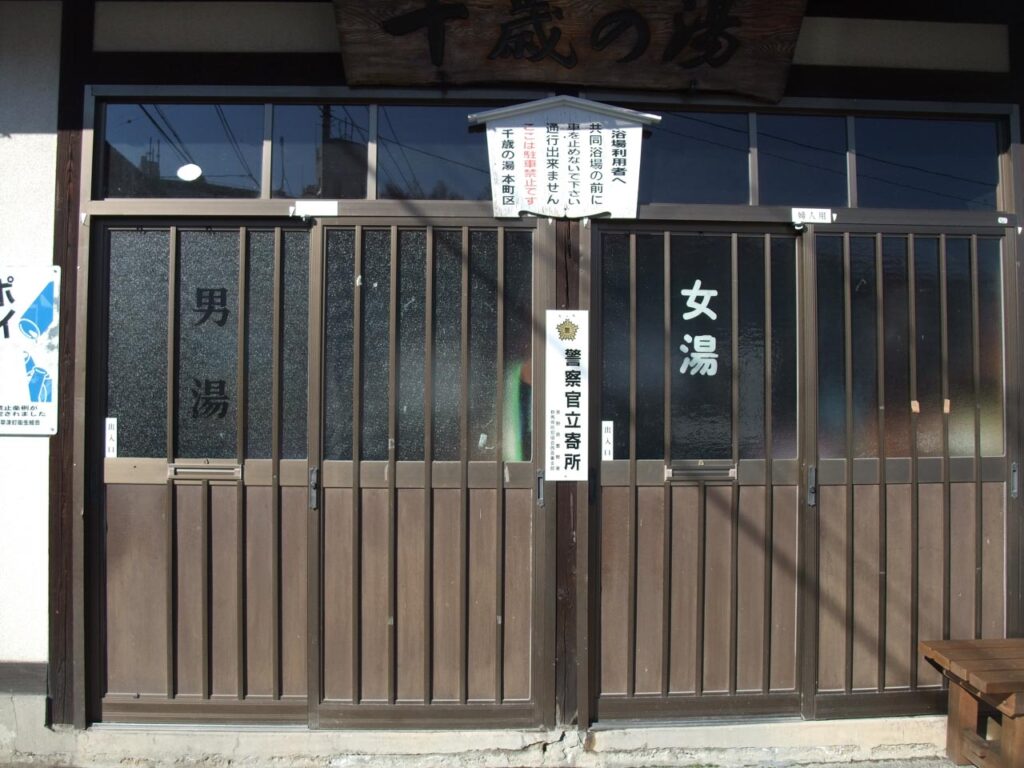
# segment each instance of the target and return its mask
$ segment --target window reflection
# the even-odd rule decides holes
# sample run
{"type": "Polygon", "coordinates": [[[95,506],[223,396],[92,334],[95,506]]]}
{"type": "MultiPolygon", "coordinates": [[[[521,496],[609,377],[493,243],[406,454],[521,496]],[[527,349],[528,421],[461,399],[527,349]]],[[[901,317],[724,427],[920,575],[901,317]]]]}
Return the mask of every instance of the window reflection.
{"type": "Polygon", "coordinates": [[[760,204],[770,205],[839,207],[847,205],[846,154],[846,119],[841,117],[772,115],[757,115],[760,204]]]}
{"type": "Polygon", "coordinates": [[[487,157],[486,134],[481,131],[469,131],[466,115],[472,110],[467,107],[382,107],[378,111],[378,198],[390,199],[491,200],[490,177],[487,157]]]}
{"type": "Polygon", "coordinates": [[[644,141],[639,194],[639,203],[747,204],[749,200],[749,122],[747,114],[681,113],[667,113],[644,141]]]}
{"type": "Polygon", "coordinates": [[[103,157],[103,194],[109,197],[190,197],[213,198],[235,197],[252,198],[260,195],[264,105],[176,104],[144,104],[108,104],[105,109],[103,157]]]}
{"type": "Polygon", "coordinates": [[[988,121],[947,121],[864,117],[856,119],[857,166],[859,205],[863,207],[989,210],[996,208],[996,189],[998,182],[998,137],[995,123],[988,121]]]}
{"type": "Polygon", "coordinates": [[[346,199],[366,197],[368,126],[368,107],[360,105],[276,105],[273,110],[272,197],[346,199]]]}
{"type": "Polygon", "coordinates": [[[978,238],[977,257],[979,357],[980,372],[978,410],[980,418],[980,451],[982,456],[1002,456],[1005,451],[1004,437],[1003,396],[1004,391],[1003,370],[1003,288],[1001,240],[993,238],[978,238]]]}

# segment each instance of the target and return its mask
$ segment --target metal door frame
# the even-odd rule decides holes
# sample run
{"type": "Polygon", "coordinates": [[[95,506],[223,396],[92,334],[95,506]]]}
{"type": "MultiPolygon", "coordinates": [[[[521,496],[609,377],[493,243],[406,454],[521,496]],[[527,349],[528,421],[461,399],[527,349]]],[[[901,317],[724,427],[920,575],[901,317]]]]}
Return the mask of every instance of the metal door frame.
{"type": "MultiPolygon", "coordinates": [[[[1011,495],[1012,468],[1020,463],[1021,435],[1014,435],[1014,425],[1018,425],[1021,393],[1019,379],[1022,358],[1018,349],[1021,283],[1024,278],[1018,264],[1017,234],[1010,216],[989,227],[953,222],[944,225],[927,212],[918,216],[908,213],[903,217],[908,223],[808,225],[802,234],[802,281],[800,285],[803,323],[802,340],[804,351],[800,380],[803,386],[803,457],[801,476],[804,493],[804,521],[800,533],[802,550],[800,647],[801,713],[805,719],[919,714],[945,711],[945,690],[916,690],[917,594],[917,494],[919,485],[915,417],[911,416],[913,542],[911,644],[911,688],[818,693],[819,615],[820,507],[808,505],[810,493],[818,491],[807,471],[818,463],[817,257],[816,235],[870,235],[877,238],[886,236],[973,237],[1000,238],[1003,299],[1003,397],[1004,457],[993,457],[1005,465],[1004,618],[1006,637],[1016,636],[1022,631],[1021,580],[1024,576],[1021,546],[1021,499],[1011,495]]],[[[942,483],[949,487],[948,415],[943,417],[942,483]]],[[[976,442],[974,459],[979,496],[983,479],[981,449],[976,442]]],[[[911,296],[908,305],[909,336],[914,336],[914,304],[911,296]]],[[[884,461],[880,461],[879,488],[886,488],[884,461]]],[[[941,318],[943,340],[946,334],[946,312],[943,299],[941,318]]],[[[851,396],[849,373],[845,384],[847,405],[851,396]]],[[[851,468],[845,485],[852,491],[854,481],[851,468]]],[[[880,638],[886,637],[884,621],[879,628],[880,638]]],[[[879,655],[879,670],[884,669],[884,655],[879,655]]],[[[880,611],[885,607],[884,591],[880,596],[880,611]]],[[[885,437],[880,430],[880,458],[885,437]]],[[[884,327],[877,328],[878,338],[884,338],[884,327]]],[[[876,355],[885,354],[876,342],[876,355]]],[[[853,608],[847,604],[848,624],[853,608]]],[[[945,395],[947,372],[942,373],[945,395]]],[[[884,368],[878,369],[878,378],[884,377],[884,368]]],[[[914,251],[908,247],[908,264],[914,251]]],[[[845,459],[852,468],[853,455],[845,459]]],[[[945,531],[947,555],[949,532],[945,531]]],[[[876,259],[881,247],[876,241],[876,259]]],[[[848,305],[844,310],[850,323],[848,305]]],[[[908,338],[909,347],[917,343],[908,338]]],[[[875,311],[881,316],[881,305],[875,311]]]]}
{"type": "MultiPolygon", "coordinates": [[[[799,713],[801,682],[800,649],[803,604],[799,594],[804,558],[801,534],[806,513],[802,500],[798,507],[795,533],[797,542],[795,617],[793,630],[796,647],[794,663],[795,686],[792,691],[773,693],[692,694],[649,700],[637,695],[634,705],[616,702],[599,705],[600,619],[599,589],[590,589],[589,584],[599,584],[600,548],[598,514],[601,505],[600,446],[593,439],[590,458],[593,467],[588,510],[580,518],[581,547],[579,557],[579,645],[586,653],[580,657],[586,668],[579,681],[580,722],[584,725],[599,719],[725,716],[783,715],[799,713]]],[[[591,401],[591,434],[600,435],[601,370],[603,351],[601,344],[601,234],[609,229],[635,235],[650,233],[668,238],[675,234],[704,233],[733,236],[793,236],[794,250],[796,333],[796,457],[772,471],[769,451],[763,460],[766,493],[779,486],[796,486],[799,493],[806,450],[803,441],[805,414],[802,372],[804,365],[803,251],[803,238],[791,228],[778,222],[717,220],[705,222],[643,219],[591,227],[591,235],[583,239],[581,298],[589,295],[591,314],[592,362],[591,401]],[[782,473],[788,481],[780,484],[773,477],[782,473]]],[[[663,460],[645,461],[627,459],[631,500],[631,515],[635,516],[637,480],[640,474],[653,481],[654,464],[665,465],[663,460]]],[[[738,476],[724,484],[735,489],[733,507],[738,504],[740,465],[736,445],[739,432],[736,391],[732,399],[732,440],[738,476]]],[[[635,273],[631,275],[631,370],[636,371],[635,307],[637,286],[635,273]]],[[[736,324],[738,320],[737,275],[733,272],[733,376],[738,377],[736,324]]],[[[670,409],[670,364],[665,357],[665,410],[670,409]]],[[[665,323],[670,323],[669,283],[665,285],[665,323]]],[[[631,375],[631,402],[635,400],[635,375],[631,375]]],[[[666,413],[665,428],[667,441],[671,423],[666,413]]],[[[631,406],[631,432],[635,431],[635,415],[631,406]]],[[[667,634],[670,619],[667,612],[663,620],[667,634]]],[[[766,397],[772,379],[766,377],[766,397]]],[[[666,336],[666,353],[671,347],[666,336]]],[[[732,629],[734,643],[738,630],[732,629]]],[[[723,483],[709,480],[707,485],[723,483]]]]}
{"type": "MultiPolygon", "coordinates": [[[[391,458],[385,464],[398,468],[393,446],[396,433],[397,373],[396,358],[398,234],[403,228],[424,230],[427,236],[426,273],[433,275],[433,232],[440,229],[463,230],[462,274],[461,370],[468,371],[469,230],[498,230],[498,293],[501,297],[504,240],[501,234],[507,229],[533,231],[532,313],[533,317],[533,447],[529,485],[533,489],[531,657],[531,702],[484,704],[466,700],[466,674],[461,677],[462,703],[429,704],[431,685],[425,687],[427,699],[421,703],[396,702],[395,560],[389,566],[388,688],[389,703],[357,703],[334,708],[323,701],[323,646],[324,620],[322,587],[324,575],[323,502],[308,508],[307,615],[308,724],[310,728],[368,727],[527,727],[554,724],[554,566],[555,544],[554,484],[543,480],[543,387],[535,384],[544,380],[544,310],[554,306],[555,229],[551,221],[531,219],[501,221],[486,217],[416,215],[403,217],[353,215],[316,219],[311,233],[308,446],[309,468],[323,475],[322,436],[326,234],[333,228],[355,229],[357,270],[360,264],[363,228],[391,229],[391,291],[389,323],[389,434],[391,458]]],[[[468,382],[464,382],[460,405],[462,538],[462,573],[467,573],[468,545],[465,526],[471,477],[481,475],[468,459],[468,382]]],[[[359,342],[360,302],[358,290],[354,294],[353,435],[356,446],[351,463],[354,515],[360,490],[359,427],[359,342]]],[[[394,559],[396,540],[396,471],[385,471],[389,509],[389,548],[394,559]]],[[[425,368],[432,363],[433,280],[425,280],[425,368]]],[[[432,374],[425,377],[425,457],[432,443],[430,404],[432,374]]],[[[497,359],[499,402],[502,390],[503,350],[503,317],[499,302],[497,359]]],[[[432,520],[432,460],[423,460],[427,517],[432,520]]],[[[495,462],[497,488],[508,487],[503,462],[495,462]]],[[[496,690],[501,697],[502,649],[497,647],[496,690]]],[[[463,607],[462,654],[465,661],[469,615],[463,607]]],[[[323,492],[317,487],[309,494],[322,502],[323,492]]],[[[504,504],[502,493],[498,493],[499,521],[504,504]]],[[[429,679],[432,657],[426,657],[426,673],[429,679]]],[[[468,580],[462,587],[465,607],[468,580]]],[[[498,536],[504,536],[503,525],[498,525],[498,536]]],[[[354,678],[354,696],[358,690],[358,678],[354,678]]],[[[429,637],[425,654],[433,647],[429,637]]],[[[498,647],[503,636],[499,626],[498,647]]]]}
{"type": "MultiPolygon", "coordinates": [[[[1014,433],[1021,407],[1020,371],[1024,358],[1019,351],[1019,318],[1024,311],[1018,298],[1024,284],[1024,275],[1018,267],[1017,235],[1012,220],[985,227],[959,222],[943,225],[933,213],[914,216],[908,212],[902,219],[926,224],[895,223],[898,217],[885,216],[886,222],[878,225],[857,224],[802,227],[796,237],[798,380],[798,483],[800,498],[797,534],[799,545],[796,635],[797,710],[805,719],[912,714],[945,709],[945,695],[941,692],[907,690],[821,694],[817,693],[819,628],[819,528],[818,508],[808,506],[809,468],[817,465],[818,398],[816,234],[856,234],[980,236],[999,237],[1002,243],[1003,307],[1003,398],[1005,441],[1006,489],[1004,584],[1004,611],[1007,636],[1014,636],[1024,630],[1021,603],[1024,572],[1020,542],[1024,529],[1020,521],[1021,499],[1011,496],[1011,466],[1020,462],[1022,435],[1014,433]]],[[[580,531],[586,544],[579,555],[580,635],[586,672],[579,679],[581,722],[588,722],[597,710],[600,652],[600,609],[597,590],[587,586],[598,583],[600,553],[596,519],[587,514],[581,521],[580,531]]],[[[595,340],[592,368],[599,372],[601,365],[600,327],[601,307],[599,226],[583,242],[583,295],[590,297],[592,335],[595,340]]],[[[643,221],[620,224],[622,230],[740,232],[751,227],[771,233],[778,225],[716,222],[703,227],[683,221],[643,221]]],[[[637,710],[637,717],[702,715],[701,700],[698,696],[689,707],[651,706],[637,710]]],[[[600,373],[593,375],[591,398],[599,405],[601,389],[600,373]]],[[[591,429],[599,435],[600,408],[597,404],[592,412],[591,429]]],[[[590,489],[590,509],[600,508],[599,487],[590,489]]],[[[737,701],[736,713],[752,714],[751,701],[737,701]]],[[[591,462],[600,467],[600,450],[592,445],[591,462]]],[[[982,461],[976,457],[979,474],[982,461]]]]}

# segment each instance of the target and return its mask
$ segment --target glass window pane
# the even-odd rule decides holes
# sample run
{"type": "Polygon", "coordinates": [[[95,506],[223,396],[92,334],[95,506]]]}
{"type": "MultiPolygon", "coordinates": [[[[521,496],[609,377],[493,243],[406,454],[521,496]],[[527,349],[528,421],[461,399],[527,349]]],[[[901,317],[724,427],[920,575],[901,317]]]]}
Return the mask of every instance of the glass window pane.
{"type": "Polygon", "coordinates": [[[138,103],[134,104],[107,104],[104,109],[103,176],[103,195],[107,197],[187,197],[218,198],[231,197],[254,198],[260,196],[264,111],[263,105],[175,104],[138,103]]]}
{"type": "Polygon", "coordinates": [[[434,230],[434,318],[432,446],[434,460],[456,460],[460,458],[460,409],[462,386],[461,358],[462,258],[462,232],[455,230],[434,230]]]}
{"type": "Polygon", "coordinates": [[[354,261],[355,237],[353,229],[328,230],[327,237],[325,306],[324,363],[324,446],[325,458],[329,460],[352,460],[353,358],[354,261]]]}
{"type": "Polygon", "coordinates": [[[186,458],[229,458],[237,455],[237,384],[238,232],[184,231],[180,234],[178,264],[178,318],[176,456],[186,458]]]}
{"type": "Polygon", "coordinates": [[[731,238],[727,236],[675,235],[671,241],[672,350],[671,369],[672,459],[732,459],[732,419],[731,238]]]}
{"type": "Polygon", "coordinates": [[[472,109],[467,107],[406,106],[380,106],[378,112],[378,197],[387,199],[489,200],[491,195],[485,132],[470,131],[466,116],[472,109]]]}
{"type": "Polygon", "coordinates": [[[854,330],[852,346],[853,458],[871,458],[879,456],[877,353],[877,294],[875,248],[875,238],[866,236],[852,236],[850,240],[850,274],[851,326],[854,330]]]}
{"type": "Polygon", "coordinates": [[[399,236],[398,315],[398,344],[397,459],[402,461],[423,460],[424,448],[425,284],[426,233],[422,230],[401,232],[399,236]]]}
{"type": "Polygon", "coordinates": [[[601,340],[602,348],[601,365],[601,420],[613,422],[614,440],[613,459],[628,459],[630,422],[629,406],[630,384],[630,299],[629,236],[624,234],[605,234],[602,238],[601,281],[601,340]]]}
{"type": "Polygon", "coordinates": [[[665,268],[664,237],[659,235],[637,235],[637,350],[636,447],[638,459],[665,459],[664,430],[664,274],[665,268]]]}
{"type": "Polygon", "coordinates": [[[916,357],[917,365],[916,377],[917,399],[921,409],[917,417],[917,443],[918,455],[923,457],[941,456],[943,452],[943,423],[941,365],[941,312],[939,288],[939,238],[919,237],[914,240],[914,256],[916,357]]]}
{"type": "Polygon", "coordinates": [[[845,117],[768,115],[758,114],[757,119],[760,205],[839,207],[847,205],[846,153],[847,145],[845,117]]]}
{"type": "Polygon", "coordinates": [[[763,237],[740,237],[738,241],[739,301],[738,311],[739,385],[739,459],[759,459],[765,456],[765,270],[763,237]]]}
{"type": "Polygon", "coordinates": [[[842,237],[820,235],[816,237],[817,269],[818,397],[818,453],[821,458],[846,458],[845,327],[844,315],[845,299],[845,285],[842,237]]]}
{"type": "Polygon", "coordinates": [[[469,411],[469,451],[471,460],[494,460],[496,456],[497,331],[497,233],[493,231],[470,231],[470,244],[469,411]]]}
{"type": "Polygon", "coordinates": [[[368,126],[368,107],[360,105],[274,105],[273,110],[273,129],[271,193],[273,197],[346,199],[366,197],[368,126]]]}
{"type": "Polygon", "coordinates": [[[651,129],[651,135],[644,140],[639,193],[639,203],[678,203],[747,204],[749,200],[749,122],[747,114],[689,113],[663,113],[661,123],[651,129]]]}
{"type": "Polygon", "coordinates": [[[527,231],[507,230],[505,234],[504,311],[504,364],[505,368],[503,430],[503,461],[529,461],[532,456],[532,417],[533,413],[532,342],[533,335],[532,290],[533,234],[527,231]]]}
{"type": "Polygon", "coordinates": [[[990,210],[995,208],[999,150],[997,126],[994,122],[858,117],[856,123],[858,193],[860,207],[990,210]]]}
{"type": "Polygon", "coordinates": [[[361,349],[362,411],[361,459],[366,460],[388,460],[389,399],[390,395],[389,382],[390,272],[390,230],[365,230],[363,236],[363,258],[361,279],[362,297],[361,349]]]}
{"type": "Polygon", "coordinates": [[[251,231],[249,235],[246,298],[246,422],[246,458],[271,459],[272,423],[273,308],[274,296],[274,234],[270,231],[251,231]]]}
{"type": "Polygon", "coordinates": [[[882,245],[884,282],[883,287],[884,343],[885,452],[887,457],[911,457],[910,418],[910,391],[908,245],[906,237],[884,237],[882,245]]]}
{"type": "Polygon", "coordinates": [[[796,458],[797,454],[797,385],[798,363],[797,328],[797,291],[795,249],[796,241],[791,237],[773,237],[771,243],[771,303],[772,371],[772,456],[778,459],[796,458]]]}
{"type": "Polygon", "coordinates": [[[970,240],[966,238],[947,238],[946,247],[947,342],[948,346],[948,374],[950,410],[948,425],[949,452],[951,456],[975,456],[975,409],[973,331],[973,313],[970,248],[970,240]]]}
{"type": "Polygon", "coordinates": [[[112,231],[109,236],[109,283],[107,385],[107,417],[118,419],[118,456],[164,458],[167,453],[167,324],[169,237],[168,231],[112,231]]]}
{"type": "Polygon", "coordinates": [[[298,459],[307,457],[308,307],[309,233],[304,231],[284,231],[282,249],[283,302],[282,306],[281,357],[281,459],[298,459]]]}
{"type": "Polygon", "coordinates": [[[1000,456],[1004,454],[1003,401],[1003,287],[1000,239],[978,238],[978,268],[980,381],[981,451],[982,456],[1000,456]]]}

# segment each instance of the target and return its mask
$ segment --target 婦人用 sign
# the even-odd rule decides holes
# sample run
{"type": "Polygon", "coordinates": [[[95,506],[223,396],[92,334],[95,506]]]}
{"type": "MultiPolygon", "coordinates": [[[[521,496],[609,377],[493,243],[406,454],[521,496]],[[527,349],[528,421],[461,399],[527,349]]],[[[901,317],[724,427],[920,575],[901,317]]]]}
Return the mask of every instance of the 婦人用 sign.
{"type": "Polygon", "coordinates": [[[578,85],[596,87],[731,92],[773,101],[782,97],[807,0],[638,0],[627,3],[605,0],[334,0],[347,82],[352,85],[466,84],[511,82],[578,85]]]}

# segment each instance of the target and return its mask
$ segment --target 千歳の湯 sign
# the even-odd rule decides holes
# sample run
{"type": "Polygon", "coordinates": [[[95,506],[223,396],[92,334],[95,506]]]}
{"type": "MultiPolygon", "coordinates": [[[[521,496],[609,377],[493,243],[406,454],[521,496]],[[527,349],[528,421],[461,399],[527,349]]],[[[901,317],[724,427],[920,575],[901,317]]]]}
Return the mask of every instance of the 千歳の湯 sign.
{"type": "Polygon", "coordinates": [[[334,0],[346,80],[350,85],[387,85],[525,82],[621,88],[730,92],[776,101],[783,95],[807,0],[635,0],[625,3],[597,0],[334,0]]]}

